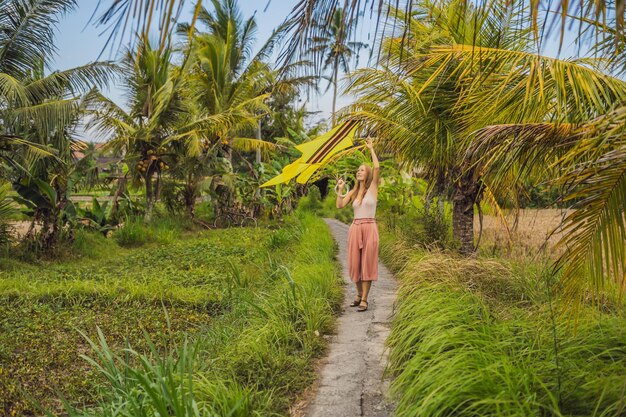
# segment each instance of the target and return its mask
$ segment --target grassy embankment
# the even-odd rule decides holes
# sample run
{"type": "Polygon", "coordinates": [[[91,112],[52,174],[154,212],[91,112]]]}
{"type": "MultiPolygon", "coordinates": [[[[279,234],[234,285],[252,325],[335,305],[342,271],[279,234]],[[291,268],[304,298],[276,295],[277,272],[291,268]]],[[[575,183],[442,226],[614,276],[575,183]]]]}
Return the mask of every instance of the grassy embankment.
{"type": "Polygon", "coordinates": [[[554,280],[549,273],[549,261],[526,257],[479,257],[475,259],[463,259],[447,253],[420,249],[405,233],[385,231],[382,235],[381,256],[400,281],[397,309],[388,343],[390,350],[389,372],[393,375],[392,393],[397,401],[397,416],[520,416],[625,416],[626,410],[626,310],[616,304],[606,304],[601,316],[589,306],[582,310],[576,327],[562,315],[563,301],[548,290],[554,280]]]}
{"type": "Polygon", "coordinates": [[[315,378],[311,362],[324,351],[323,334],[333,331],[333,313],[339,302],[341,291],[334,260],[334,243],[324,223],[307,214],[291,218],[278,231],[267,228],[185,232],[168,221],[151,227],[131,223],[116,235],[116,241],[89,234],[79,234],[76,245],[80,260],[31,264],[8,258],[0,259],[0,415],[27,415],[38,412],[28,400],[31,396],[49,409],[62,410],[61,397],[73,405],[71,415],[101,415],[138,416],[164,412],[173,416],[212,415],[285,415],[294,399],[315,378]]]}

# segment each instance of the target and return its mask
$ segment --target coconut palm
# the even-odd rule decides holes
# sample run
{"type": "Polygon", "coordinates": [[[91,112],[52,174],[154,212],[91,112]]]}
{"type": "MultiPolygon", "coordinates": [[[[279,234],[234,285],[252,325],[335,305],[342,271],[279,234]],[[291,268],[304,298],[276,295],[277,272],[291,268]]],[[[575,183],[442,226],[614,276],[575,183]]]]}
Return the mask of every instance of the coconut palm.
{"type": "MultiPolygon", "coordinates": [[[[190,73],[191,86],[197,101],[199,113],[207,117],[220,117],[227,122],[220,131],[208,131],[197,137],[195,145],[199,151],[208,149],[226,158],[231,167],[234,165],[233,154],[237,155],[244,168],[249,168],[251,175],[258,179],[258,172],[242,153],[253,151],[269,150],[275,147],[273,143],[261,139],[258,130],[260,119],[270,111],[267,103],[274,89],[285,86],[285,80],[279,80],[276,74],[264,60],[268,57],[282,33],[279,27],[255,55],[251,55],[256,27],[254,17],[244,20],[234,0],[214,1],[215,12],[211,13],[202,8],[198,17],[199,27],[205,27],[208,32],[197,31],[193,40],[192,62],[190,73]]],[[[216,195],[234,195],[233,181],[226,180],[230,173],[224,171],[224,164],[218,164],[223,175],[212,176],[214,189],[218,191],[216,195]]],[[[193,156],[202,156],[200,151],[193,156]]],[[[183,165],[193,167],[193,163],[183,165]]]]}
{"type": "MultiPolygon", "coordinates": [[[[564,189],[563,201],[570,201],[576,210],[569,214],[561,227],[566,232],[560,243],[565,250],[555,267],[563,270],[562,281],[569,295],[580,295],[580,287],[603,291],[609,289],[625,290],[624,276],[626,231],[624,212],[626,189],[626,168],[624,164],[626,121],[626,83],[603,72],[606,62],[603,56],[592,59],[564,60],[541,56],[530,41],[524,49],[508,44],[501,38],[496,46],[481,43],[481,36],[470,42],[437,42],[426,51],[407,58],[403,66],[415,77],[422,73],[427,78],[412,97],[416,103],[437,103],[450,101],[450,91],[457,91],[455,108],[460,111],[458,121],[468,135],[459,157],[465,165],[462,176],[477,172],[481,181],[496,193],[511,188],[511,180],[534,178],[556,178],[555,183],[564,189]],[[433,88],[439,92],[432,96],[424,95],[433,88]],[[445,88],[452,81],[451,89],[445,88]]],[[[490,32],[500,37],[501,31],[492,28],[490,32]]],[[[532,29],[532,23],[524,26],[532,29]]]]}
{"type": "Polygon", "coordinates": [[[12,0],[5,0],[0,9],[0,121],[0,134],[4,143],[21,138],[22,142],[27,139],[40,144],[56,146],[57,150],[62,147],[67,147],[68,143],[48,143],[52,132],[63,130],[75,117],[79,102],[79,95],[95,85],[104,85],[109,81],[114,66],[109,63],[92,63],[73,69],[45,74],[45,65],[54,55],[54,29],[60,17],[74,8],[75,2],[70,0],[38,0],[27,2],[12,0]]]}
{"type": "Polygon", "coordinates": [[[335,126],[336,114],[336,101],[337,95],[338,77],[340,69],[345,73],[349,72],[350,62],[353,57],[359,50],[368,47],[364,43],[349,40],[354,28],[356,21],[350,22],[350,25],[346,25],[344,13],[344,9],[338,8],[333,13],[331,22],[316,22],[315,26],[319,25],[319,35],[312,39],[313,45],[311,49],[311,53],[314,61],[318,60],[324,60],[322,68],[326,72],[330,67],[330,79],[329,88],[331,84],[333,88],[332,115],[331,113],[332,126],[335,126]]]}
{"type": "MultiPolygon", "coordinates": [[[[406,39],[392,38],[385,43],[383,69],[357,70],[351,89],[359,95],[355,116],[363,119],[376,130],[386,148],[396,152],[406,164],[422,165],[435,188],[437,184],[450,191],[453,202],[453,229],[464,253],[472,252],[474,205],[485,191],[502,190],[498,185],[505,176],[489,176],[480,159],[467,158],[468,139],[475,130],[499,120],[507,122],[529,120],[542,122],[552,120],[575,122],[607,110],[611,102],[623,96],[625,90],[622,82],[604,75],[595,68],[581,62],[570,62],[539,56],[534,48],[531,23],[524,20],[524,10],[496,2],[469,10],[465,2],[450,1],[444,4],[440,2],[423,2],[408,19],[400,12],[396,26],[409,22],[406,39]],[[499,66],[487,58],[490,52],[500,56],[499,66]],[[525,84],[528,73],[541,73],[532,78],[533,84],[525,84]],[[516,77],[504,70],[516,67],[516,77]],[[579,80],[589,80],[585,85],[579,80]]],[[[524,177],[517,175],[505,177],[516,180],[524,177]]],[[[516,186],[509,183],[506,192],[516,186]]]]}
{"type": "Polygon", "coordinates": [[[54,29],[60,16],[71,10],[76,2],[69,0],[42,0],[26,2],[14,0],[4,0],[0,8],[0,121],[0,138],[4,149],[11,144],[24,144],[27,139],[42,143],[50,132],[62,129],[73,119],[77,104],[77,95],[95,85],[105,85],[110,77],[112,66],[107,63],[88,64],[81,67],[45,75],[44,66],[54,54],[54,29]],[[25,130],[29,130],[28,138],[24,136],[25,130]]]}
{"type": "MultiPolygon", "coordinates": [[[[505,187],[502,179],[513,172],[520,177],[536,175],[554,179],[553,183],[562,189],[562,203],[569,203],[571,210],[558,228],[565,233],[558,243],[564,252],[555,265],[555,270],[562,270],[561,281],[567,295],[573,301],[581,301],[589,289],[596,295],[606,291],[623,293],[626,288],[624,277],[626,261],[626,219],[626,83],[601,73],[584,70],[572,63],[565,63],[560,73],[553,71],[554,79],[550,79],[546,71],[529,72],[516,65],[503,65],[503,60],[511,60],[500,51],[487,51],[483,57],[497,71],[510,80],[516,81],[505,87],[501,80],[493,83],[493,93],[484,104],[497,107],[510,116],[509,123],[496,119],[478,131],[469,153],[486,162],[486,168],[498,182],[494,186],[505,187]],[[569,102],[563,109],[546,107],[546,103],[557,103],[556,94],[569,102]],[[561,91],[553,89],[553,97],[546,93],[546,84],[560,85],[561,91]],[[525,101],[521,97],[533,97],[525,101]]],[[[475,85],[468,95],[478,94],[481,85],[475,85]]]]}
{"type": "Polygon", "coordinates": [[[71,212],[69,194],[72,190],[74,166],[71,155],[75,144],[72,136],[84,108],[84,101],[80,96],[94,85],[103,86],[110,79],[114,67],[108,63],[93,63],[73,69],[46,74],[46,64],[54,54],[54,29],[59,17],[70,10],[75,2],[65,0],[41,1],[35,0],[27,2],[7,0],[0,6],[0,133],[1,155],[10,168],[2,173],[13,183],[21,202],[31,209],[33,224],[41,221],[42,227],[38,237],[39,243],[46,249],[54,246],[67,219],[66,214],[71,212]]]}
{"type": "Polygon", "coordinates": [[[122,66],[126,76],[124,80],[127,93],[129,112],[95,90],[89,95],[94,105],[91,111],[92,118],[89,125],[104,135],[113,135],[107,146],[122,156],[124,161],[131,169],[131,173],[136,181],[143,183],[145,189],[146,213],[149,218],[161,191],[163,173],[169,168],[173,142],[186,140],[186,135],[192,135],[204,121],[194,119],[194,103],[186,87],[187,79],[185,67],[178,67],[172,64],[172,50],[169,46],[162,50],[154,49],[148,41],[143,41],[137,57],[130,50],[126,54],[122,66]]]}
{"type": "Polygon", "coordinates": [[[508,46],[521,48],[524,37],[505,21],[506,15],[505,11],[494,5],[493,13],[485,14],[477,27],[465,15],[462,2],[452,2],[443,7],[427,2],[411,16],[407,18],[398,10],[398,20],[389,24],[402,25],[407,22],[409,26],[407,40],[392,38],[386,41],[381,52],[383,59],[381,69],[369,68],[355,71],[349,90],[357,95],[357,101],[353,108],[353,117],[361,119],[375,131],[382,146],[391,151],[407,166],[420,167],[433,189],[444,197],[451,198],[453,205],[453,235],[460,244],[460,252],[468,254],[474,251],[473,227],[474,205],[480,202],[481,180],[480,170],[463,158],[465,151],[464,140],[470,133],[469,126],[464,121],[464,110],[461,104],[461,91],[458,87],[459,74],[442,68],[437,72],[428,68],[418,71],[414,70],[417,65],[428,60],[432,50],[442,44],[465,44],[469,41],[487,45],[503,42],[508,46]],[[495,27],[500,27],[500,38],[493,36],[495,27]]]}

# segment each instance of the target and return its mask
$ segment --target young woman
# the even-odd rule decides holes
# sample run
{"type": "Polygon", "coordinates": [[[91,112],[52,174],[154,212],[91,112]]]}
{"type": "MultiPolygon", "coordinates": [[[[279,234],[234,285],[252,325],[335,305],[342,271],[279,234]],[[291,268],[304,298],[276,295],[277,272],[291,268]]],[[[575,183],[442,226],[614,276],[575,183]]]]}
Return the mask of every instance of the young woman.
{"type": "Polygon", "coordinates": [[[341,197],[345,184],[342,179],[338,179],[338,193],[336,201],[337,208],[342,208],[351,202],[354,212],[354,220],[349,229],[348,240],[348,261],[350,278],[355,283],[357,292],[356,298],[349,306],[357,307],[360,312],[366,311],[368,307],[368,297],[372,281],[376,281],[378,277],[378,253],[379,237],[375,217],[377,201],[377,191],[379,180],[379,162],[372,146],[372,139],[367,139],[366,146],[370,151],[373,164],[373,168],[368,165],[361,165],[356,174],[356,186],[346,195],[341,197]]]}

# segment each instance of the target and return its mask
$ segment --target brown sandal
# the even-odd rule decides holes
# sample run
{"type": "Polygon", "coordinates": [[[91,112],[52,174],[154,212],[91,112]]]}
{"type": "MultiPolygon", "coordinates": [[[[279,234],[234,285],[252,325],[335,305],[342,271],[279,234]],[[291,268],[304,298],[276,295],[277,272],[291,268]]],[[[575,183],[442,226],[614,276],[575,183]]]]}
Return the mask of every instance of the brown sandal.
{"type": "Polygon", "coordinates": [[[367,310],[368,308],[368,302],[365,300],[361,300],[361,302],[357,310],[359,312],[363,312],[367,310]],[[363,303],[365,303],[365,306],[360,305],[363,303]]]}
{"type": "Polygon", "coordinates": [[[348,306],[353,307],[358,307],[360,305],[362,297],[358,296],[358,299],[355,300],[348,306]]]}

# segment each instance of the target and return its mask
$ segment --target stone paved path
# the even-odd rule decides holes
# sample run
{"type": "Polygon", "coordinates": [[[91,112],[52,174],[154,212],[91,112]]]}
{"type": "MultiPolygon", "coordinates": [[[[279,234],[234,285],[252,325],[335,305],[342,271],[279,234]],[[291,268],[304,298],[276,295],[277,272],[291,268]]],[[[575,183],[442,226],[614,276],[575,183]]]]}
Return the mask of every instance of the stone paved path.
{"type": "Polygon", "coordinates": [[[348,276],[347,257],[347,236],[348,226],[334,219],[325,219],[339,247],[338,257],[343,267],[343,277],[347,284],[343,301],[344,309],[338,320],[337,334],[331,340],[328,356],[324,361],[316,394],[306,410],[306,417],[385,417],[393,415],[393,407],[386,399],[388,381],[383,381],[382,376],[387,356],[383,345],[390,331],[390,321],[397,283],[385,265],[379,264],[379,280],[373,283],[369,298],[369,309],[365,312],[357,312],[355,308],[347,307],[355,295],[354,287],[348,276]]]}

